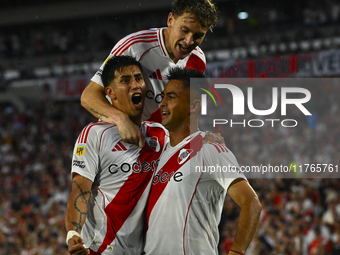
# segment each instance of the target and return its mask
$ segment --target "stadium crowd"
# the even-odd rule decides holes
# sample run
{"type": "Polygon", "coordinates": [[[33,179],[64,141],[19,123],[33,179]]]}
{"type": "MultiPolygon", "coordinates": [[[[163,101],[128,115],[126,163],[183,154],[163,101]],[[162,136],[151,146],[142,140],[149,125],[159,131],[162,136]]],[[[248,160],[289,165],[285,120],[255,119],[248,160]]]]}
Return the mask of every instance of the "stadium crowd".
{"type": "MultiPolygon", "coordinates": [[[[340,47],[340,43],[338,39],[340,32],[338,24],[340,13],[340,5],[337,0],[321,1],[278,1],[274,3],[266,1],[262,3],[255,4],[250,1],[230,1],[218,4],[220,13],[218,26],[214,28],[214,32],[208,35],[202,45],[203,50],[243,48],[246,53],[236,56],[244,58],[249,58],[263,56],[277,56],[289,53],[327,49],[336,49],[340,47]],[[237,14],[243,11],[249,11],[249,18],[245,20],[238,19],[237,14]],[[252,56],[253,47],[257,48],[258,56],[252,56]],[[319,39],[313,48],[314,39],[319,39]],[[327,39],[324,43],[322,39],[327,39]]],[[[37,22],[31,24],[3,26],[0,33],[0,58],[3,62],[2,69],[22,69],[22,64],[29,60],[30,64],[26,68],[34,66],[34,59],[40,66],[44,66],[91,62],[104,58],[117,40],[129,33],[143,29],[166,26],[166,17],[169,10],[160,10],[156,12],[129,13],[111,16],[90,17],[72,20],[37,22]],[[101,52],[105,52],[103,56],[98,57],[101,52]],[[68,27],[72,21],[72,28],[68,27]]],[[[20,1],[15,1],[19,5],[27,4],[20,1]]],[[[3,6],[7,7],[4,1],[3,6]]]]}
{"type": "MultiPolygon", "coordinates": [[[[0,110],[0,190],[0,255],[11,254],[29,255],[68,254],[65,242],[64,217],[71,179],[70,174],[71,156],[75,140],[83,127],[95,119],[80,106],[79,102],[56,102],[46,100],[41,102],[28,102],[25,110],[21,112],[9,105],[1,105],[0,110]]],[[[304,178],[282,179],[250,178],[249,180],[260,198],[263,208],[259,230],[246,254],[274,254],[300,255],[340,254],[340,208],[339,179],[304,178]]],[[[262,163],[281,164],[289,164],[293,161],[304,163],[328,163],[339,164],[340,138],[339,130],[340,120],[333,117],[339,115],[339,106],[336,100],[339,96],[339,85],[333,84],[319,89],[315,87],[310,88],[312,95],[318,94],[318,101],[312,100],[312,105],[307,107],[319,116],[316,122],[309,122],[298,114],[294,117],[299,120],[299,128],[294,129],[250,128],[231,128],[220,130],[225,138],[227,146],[232,150],[241,165],[258,165],[262,163]]],[[[220,254],[227,254],[235,234],[239,212],[236,204],[227,197],[220,226],[221,233],[220,254]]],[[[258,93],[258,98],[266,93],[258,93]]]]}
{"type": "Polygon", "coordinates": [[[1,129],[0,127],[0,145],[0,166],[1,172],[0,185],[1,189],[0,196],[0,255],[15,254],[25,255],[42,254],[68,254],[67,247],[65,243],[66,234],[64,224],[64,217],[71,179],[70,175],[71,155],[75,140],[84,126],[93,120],[80,106],[78,102],[57,104],[50,104],[44,101],[37,105],[32,101],[26,111],[20,112],[10,106],[1,107],[0,114],[1,129]]]}

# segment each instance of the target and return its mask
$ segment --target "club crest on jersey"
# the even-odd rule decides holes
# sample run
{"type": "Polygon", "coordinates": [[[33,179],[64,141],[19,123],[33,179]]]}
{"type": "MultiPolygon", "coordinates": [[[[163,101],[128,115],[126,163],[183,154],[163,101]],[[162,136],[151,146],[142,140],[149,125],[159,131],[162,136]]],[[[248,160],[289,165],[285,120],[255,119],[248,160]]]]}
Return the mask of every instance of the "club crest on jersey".
{"type": "Polygon", "coordinates": [[[177,162],[178,160],[178,164],[180,164],[180,165],[184,163],[188,158],[193,151],[193,149],[182,149],[179,154],[178,158],[177,162]]]}
{"type": "Polygon", "coordinates": [[[85,154],[85,145],[78,145],[75,152],[76,155],[81,156],[85,154]]]}
{"type": "Polygon", "coordinates": [[[149,146],[153,151],[158,152],[159,152],[160,148],[160,144],[158,140],[158,137],[154,136],[152,137],[146,137],[146,141],[149,146]]]}

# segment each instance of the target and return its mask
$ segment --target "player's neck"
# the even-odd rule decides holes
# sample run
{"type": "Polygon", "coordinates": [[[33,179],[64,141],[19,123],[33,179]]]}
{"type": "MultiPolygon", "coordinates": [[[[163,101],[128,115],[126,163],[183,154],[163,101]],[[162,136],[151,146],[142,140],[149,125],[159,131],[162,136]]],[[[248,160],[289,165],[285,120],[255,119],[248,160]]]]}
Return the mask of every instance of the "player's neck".
{"type": "Polygon", "coordinates": [[[131,121],[139,127],[141,126],[141,116],[136,116],[138,117],[129,117],[131,121]]]}
{"type": "Polygon", "coordinates": [[[198,131],[199,131],[198,125],[197,121],[192,121],[190,126],[190,122],[189,122],[185,125],[181,125],[175,130],[169,131],[170,137],[170,145],[173,147],[180,143],[181,142],[187,137],[192,134],[198,131]]]}
{"type": "Polygon", "coordinates": [[[178,58],[177,60],[171,50],[169,43],[169,39],[170,29],[168,26],[167,28],[163,29],[163,35],[162,33],[164,43],[169,56],[173,61],[176,64],[179,60],[178,58]]]}

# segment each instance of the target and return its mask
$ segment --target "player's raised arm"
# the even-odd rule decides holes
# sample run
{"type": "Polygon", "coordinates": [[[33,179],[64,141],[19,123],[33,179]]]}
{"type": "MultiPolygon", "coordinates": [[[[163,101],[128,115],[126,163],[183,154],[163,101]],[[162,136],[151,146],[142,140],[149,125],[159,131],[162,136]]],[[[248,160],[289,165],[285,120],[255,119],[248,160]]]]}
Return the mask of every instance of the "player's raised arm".
{"type": "Polygon", "coordinates": [[[69,248],[68,249],[70,254],[88,254],[88,251],[83,245],[84,242],[80,236],[81,230],[84,224],[87,214],[88,209],[87,205],[91,193],[92,181],[87,178],[73,172],[72,185],[72,189],[68,200],[65,218],[65,226],[67,233],[67,237],[66,241],[69,248]]]}
{"type": "Polygon", "coordinates": [[[255,192],[252,188],[248,183],[248,182],[242,179],[237,179],[229,186],[228,193],[233,200],[241,207],[238,226],[238,230],[230,251],[227,255],[237,255],[244,254],[249,245],[254,237],[259,223],[259,219],[262,208],[262,206],[255,192]]]}
{"type": "Polygon", "coordinates": [[[81,105],[93,115],[98,118],[108,123],[117,125],[119,133],[123,141],[143,147],[144,145],[144,139],[140,131],[138,126],[134,124],[126,114],[112,106],[105,97],[104,87],[92,81],[91,81],[87,87],[84,90],[81,97],[81,105]]]}

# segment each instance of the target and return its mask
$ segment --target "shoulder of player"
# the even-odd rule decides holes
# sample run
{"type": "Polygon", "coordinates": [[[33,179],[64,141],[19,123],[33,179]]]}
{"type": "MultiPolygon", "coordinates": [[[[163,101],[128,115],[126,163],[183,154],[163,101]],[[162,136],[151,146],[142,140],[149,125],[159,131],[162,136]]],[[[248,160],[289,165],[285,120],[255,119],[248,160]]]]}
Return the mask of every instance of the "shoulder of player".
{"type": "Polygon", "coordinates": [[[124,37],[116,43],[119,44],[121,44],[126,41],[130,39],[133,40],[137,40],[141,38],[145,38],[153,37],[157,36],[158,29],[143,29],[145,30],[140,30],[130,34],[124,37]]]}
{"type": "Polygon", "coordinates": [[[90,139],[100,140],[101,138],[107,130],[117,130],[116,125],[115,125],[101,121],[97,121],[89,124],[85,127],[84,128],[79,136],[77,143],[85,143],[90,139]]]}
{"type": "Polygon", "coordinates": [[[189,68],[198,70],[204,73],[204,72],[206,68],[206,59],[204,54],[202,50],[198,47],[196,47],[190,54],[190,55],[185,58],[182,63],[185,64],[186,68],[189,68]]]}
{"type": "Polygon", "coordinates": [[[205,143],[203,144],[204,152],[212,155],[216,155],[221,153],[223,154],[227,154],[232,152],[224,145],[216,142],[212,142],[214,143],[205,143]]]}
{"type": "Polygon", "coordinates": [[[205,62],[205,54],[202,49],[198,46],[193,50],[192,49],[191,55],[195,55],[199,57],[205,62]]]}
{"type": "Polygon", "coordinates": [[[143,124],[146,128],[148,132],[155,132],[159,131],[158,132],[162,130],[163,131],[167,134],[168,132],[166,128],[161,124],[157,122],[147,121],[142,121],[142,126],[143,124]]]}
{"type": "Polygon", "coordinates": [[[125,54],[128,52],[132,52],[137,55],[139,51],[142,55],[142,53],[152,47],[154,47],[158,45],[157,31],[159,31],[156,29],[150,29],[146,30],[143,30],[130,34],[119,40],[112,50],[111,55],[120,55],[125,54]]]}

